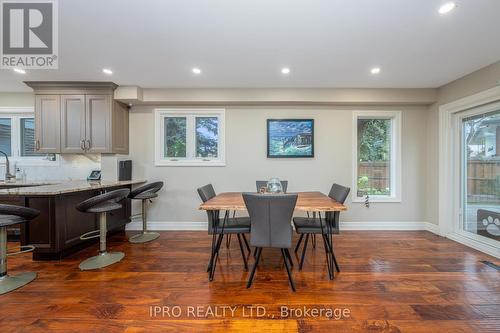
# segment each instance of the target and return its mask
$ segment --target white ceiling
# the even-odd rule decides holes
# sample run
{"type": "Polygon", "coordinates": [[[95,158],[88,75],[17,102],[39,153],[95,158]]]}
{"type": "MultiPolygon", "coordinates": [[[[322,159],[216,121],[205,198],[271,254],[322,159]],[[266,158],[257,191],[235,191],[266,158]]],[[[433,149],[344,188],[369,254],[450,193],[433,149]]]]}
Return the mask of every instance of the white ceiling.
{"type": "Polygon", "coordinates": [[[436,11],[446,0],[154,0],[59,0],[59,70],[31,70],[24,76],[8,70],[0,70],[0,91],[29,91],[22,80],[111,80],[121,85],[138,85],[144,87],[397,87],[437,87],[487,65],[500,60],[500,0],[456,0],[458,8],[444,17],[436,11]],[[382,67],[382,72],[375,77],[368,72],[375,65],[382,67]],[[279,71],[284,66],[291,67],[292,73],[285,77],[279,71]],[[199,77],[190,72],[195,65],[204,71],[199,77]],[[105,67],[111,68],[115,73],[108,77],[100,71],[105,67]]]}

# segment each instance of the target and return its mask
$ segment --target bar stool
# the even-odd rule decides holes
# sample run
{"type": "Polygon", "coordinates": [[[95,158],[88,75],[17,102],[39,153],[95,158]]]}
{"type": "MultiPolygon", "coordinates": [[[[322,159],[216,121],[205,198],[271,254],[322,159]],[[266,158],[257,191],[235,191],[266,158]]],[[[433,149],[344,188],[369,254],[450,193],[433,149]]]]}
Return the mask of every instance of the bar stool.
{"type": "Polygon", "coordinates": [[[21,246],[19,251],[11,253],[8,253],[7,244],[7,227],[15,224],[28,222],[39,215],[40,211],[30,208],[4,204],[0,204],[0,294],[4,294],[21,287],[29,283],[35,279],[37,275],[35,272],[26,272],[13,276],[7,275],[7,257],[10,256],[33,251],[35,247],[31,245],[25,246],[21,246]]]}
{"type": "Polygon", "coordinates": [[[89,270],[101,268],[111,265],[122,260],[124,256],[124,252],[108,252],[106,248],[107,221],[105,213],[122,208],[122,206],[119,202],[127,197],[130,191],[129,189],[118,189],[88,199],[80,203],[76,207],[76,209],[85,213],[90,213],[99,214],[99,230],[95,230],[84,234],[79,238],[82,240],[86,240],[99,237],[100,239],[100,245],[99,254],[82,261],[78,267],[82,270],[89,270]]]}
{"type": "Polygon", "coordinates": [[[151,232],[147,230],[147,201],[152,202],[151,199],[158,196],[157,192],[162,188],[164,184],[161,180],[157,182],[149,183],[131,191],[128,197],[133,200],[142,200],[142,216],[143,228],[142,233],[134,235],[129,238],[129,242],[134,243],[143,243],[151,241],[159,237],[161,235],[156,232],[151,232]]]}

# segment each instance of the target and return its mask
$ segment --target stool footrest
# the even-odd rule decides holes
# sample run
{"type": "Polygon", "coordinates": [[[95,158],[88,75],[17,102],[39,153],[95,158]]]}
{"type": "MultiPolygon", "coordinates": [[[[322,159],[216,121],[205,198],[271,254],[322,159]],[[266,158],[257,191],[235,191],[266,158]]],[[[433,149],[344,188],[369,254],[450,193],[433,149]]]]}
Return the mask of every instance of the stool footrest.
{"type": "Polygon", "coordinates": [[[80,236],[80,240],[87,240],[99,237],[100,235],[100,230],[96,230],[88,232],[80,236]]]}
{"type": "MultiPolygon", "coordinates": [[[[23,246],[15,247],[20,249],[20,250],[15,252],[9,253],[7,253],[7,256],[17,255],[19,254],[26,253],[34,251],[35,247],[36,246],[30,245],[27,245],[23,246]]],[[[13,249],[15,248],[10,248],[12,249],[8,249],[8,251],[13,249]]]]}

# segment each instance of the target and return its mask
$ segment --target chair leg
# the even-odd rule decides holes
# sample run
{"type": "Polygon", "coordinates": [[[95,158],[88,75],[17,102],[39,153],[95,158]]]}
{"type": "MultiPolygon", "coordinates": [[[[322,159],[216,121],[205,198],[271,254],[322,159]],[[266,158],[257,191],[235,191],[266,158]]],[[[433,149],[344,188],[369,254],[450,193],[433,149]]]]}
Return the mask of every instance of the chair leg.
{"type": "Polygon", "coordinates": [[[289,282],[291,287],[294,292],[296,291],[295,285],[293,279],[287,259],[287,255],[285,251],[285,249],[281,249],[281,252],[284,259],[285,265],[287,271],[289,282]]]}
{"type": "Polygon", "coordinates": [[[248,252],[249,252],[250,255],[251,251],[251,250],[248,242],[246,238],[245,234],[241,234],[242,237],[248,252]]]}
{"type": "Polygon", "coordinates": [[[220,234],[218,237],[216,245],[214,252],[214,255],[211,266],[211,270],[209,274],[209,281],[213,281],[214,276],[215,272],[218,255],[223,238],[223,234],[220,234]]]}
{"type": "Polygon", "coordinates": [[[247,289],[251,287],[255,273],[257,267],[259,262],[262,250],[262,248],[256,248],[256,259],[250,275],[247,284],[247,289]]]}
{"type": "Polygon", "coordinates": [[[307,234],[306,237],[303,248],[302,253],[301,259],[299,265],[299,271],[303,270],[302,269],[305,257],[305,255],[309,239],[310,234],[307,234]]]}
{"type": "Polygon", "coordinates": [[[248,271],[248,268],[246,256],[242,243],[240,235],[241,234],[237,234],[238,241],[240,249],[244,263],[244,264],[245,271],[248,271]]]}
{"type": "Polygon", "coordinates": [[[316,235],[314,234],[312,234],[312,244],[314,250],[316,247],[316,235]]]}
{"type": "Polygon", "coordinates": [[[231,234],[227,234],[226,237],[226,248],[229,248],[230,247],[231,237],[232,235],[231,234]]]}
{"type": "Polygon", "coordinates": [[[257,254],[258,249],[256,246],[254,249],[254,252],[253,255],[255,259],[257,254]]]}
{"type": "Polygon", "coordinates": [[[289,261],[290,265],[290,267],[292,267],[293,269],[294,264],[293,266],[293,261],[289,251],[286,247],[284,250],[287,257],[289,261]]]}
{"type": "Polygon", "coordinates": [[[298,242],[297,243],[296,248],[295,246],[294,252],[297,253],[298,249],[299,249],[303,239],[304,235],[305,234],[301,234],[298,242]]]}

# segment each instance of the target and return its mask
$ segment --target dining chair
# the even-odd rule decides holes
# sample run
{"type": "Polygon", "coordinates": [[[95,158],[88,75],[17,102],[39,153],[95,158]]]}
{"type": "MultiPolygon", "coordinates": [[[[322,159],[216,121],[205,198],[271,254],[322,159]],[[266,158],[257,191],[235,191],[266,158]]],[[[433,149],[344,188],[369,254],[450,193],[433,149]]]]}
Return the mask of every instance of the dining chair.
{"type": "MultiPolygon", "coordinates": [[[[337,212],[326,212],[322,218],[321,212],[313,217],[296,217],[292,220],[296,231],[300,236],[299,240],[296,247],[296,251],[299,247],[305,235],[305,239],[302,250],[302,253],[299,265],[299,270],[302,270],[305,256],[310,235],[322,235],[328,267],[329,278],[332,280],[334,277],[334,265],[336,271],[341,272],[333,250],[333,234],[339,234],[339,220],[340,212],[336,211],[337,212]]],[[[333,184],[329,193],[329,197],[342,204],[344,203],[351,189],[337,184],[333,184]]]]}
{"type": "MultiPolygon", "coordinates": [[[[224,217],[220,217],[220,210],[207,210],[208,222],[208,234],[212,236],[212,241],[211,254],[207,270],[209,273],[209,281],[212,281],[214,277],[217,260],[224,234],[227,237],[233,234],[237,236],[242,257],[243,257],[244,267],[246,271],[248,270],[247,257],[242,244],[242,238],[247,248],[248,252],[250,252],[250,248],[244,233],[250,233],[250,217],[229,217],[229,211],[225,211],[224,217]]],[[[202,201],[205,202],[215,197],[216,193],[211,183],[197,189],[199,195],[202,201]]]]}
{"type": "Polygon", "coordinates": [[[292,290],[296,290],[290,268],[293,264],[289,251],[289,249],[292,245],[292,228],[290,222],[292,218],[297,199],[297,194],[266,194],[244,193],[243,198],[249,214],[251,223],[250,242],[251,246],[255,246],[257,250],[255,262],[247,283],[247,288],[251,287],[257,266],[258,266],[263,248],[280,248],[285,265],[292,290]]]}
{"type": "MultiPolygon", "coordinates": [[[[267,181],[257,180],[256,182],[256,186],[257,192],[260,192],[260,189],[263,187],[267,187],[267,181]]],[[[283,190],[284,193],[288,193],[287,192],[288,181],[286,180],[282,180],[281,182],[280,180],[283,190]]]]}

